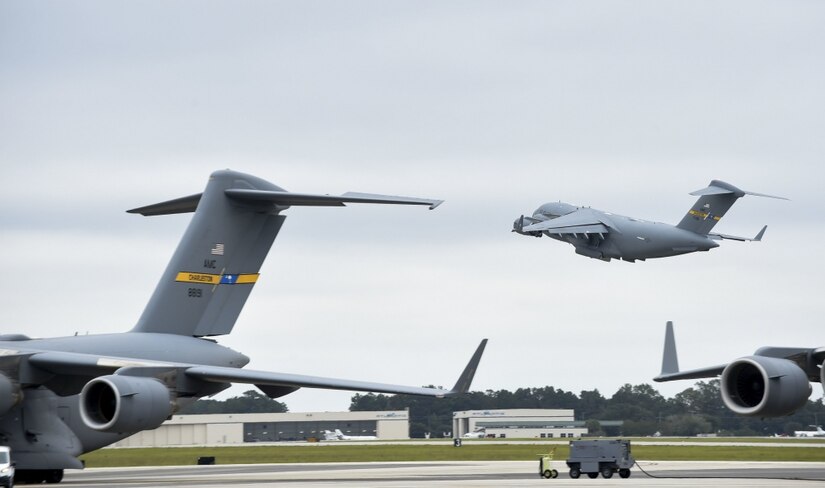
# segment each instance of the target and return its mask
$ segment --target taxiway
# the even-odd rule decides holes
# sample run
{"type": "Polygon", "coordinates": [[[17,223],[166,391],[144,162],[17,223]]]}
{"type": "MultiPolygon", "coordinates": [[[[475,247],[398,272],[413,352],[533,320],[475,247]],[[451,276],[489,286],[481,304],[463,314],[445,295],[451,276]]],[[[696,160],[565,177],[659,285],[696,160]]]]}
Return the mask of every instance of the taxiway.
{"type": "Polygon", "coordinates": [[[539,477],[537,461],[474,461],[470,462],[418,462],[303,464],[270,464],[88,469],[84,471],[67,471],[62,485],[78,488],[96,488],[113,486],[133,488],[232,486],[236,488],[258,488],[272,486],[308,487],[329,484],[344,487],[408,487],[425,485],[459,486],[539,486],[628,485],[651,487],[695,486],[700,478],[719,486],[738,487],[768,486],[773,487],[820,485],[825,479],[825,463],[733,462],[664,462],[642,461],[633,469],[630,480],[595,478],[570,479],[563,461],[554,465],[560,472],[558,479],[546,480],[539,477]]]}

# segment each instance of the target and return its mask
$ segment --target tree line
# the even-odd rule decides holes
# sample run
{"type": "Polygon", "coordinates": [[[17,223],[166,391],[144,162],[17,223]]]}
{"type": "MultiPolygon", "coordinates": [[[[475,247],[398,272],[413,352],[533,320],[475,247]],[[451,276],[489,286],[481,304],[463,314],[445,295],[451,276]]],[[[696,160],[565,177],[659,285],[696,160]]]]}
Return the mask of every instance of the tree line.
{"type": "Polygon", "coordinates": [[[665,398],[649,384],[631,385],[626,383],[608,399],[596,389],[581,391],[579,395],[549,386],[538,388],[519,388],[513,392],[506,390],[475,392],[442,399],[401,395],[357,394],[353,396],[349,411],[409,409],[411,437],[423,437],[427,431],[435,436],[452,430],[452,411],[525,408],[540,409],[575,409],[575,420],[585,421],[591,435],[649,436],[658,433],[665,436],[693,436],[704,433],[740,436],[792,435],[795,430],[810,430],[809,425],[817,425],[820,421],[825,422],[825,406],[821,400],[811,401],[791,416],[769,419],[745,417],[734,414],[724,406],[719,389],[719,380],[701,381],[669,399],[665,398]],[[601,427],[602,420],[621,420],[624,425],[614,428],[601,427]]]}
{"type": "MultiPolygon", "coordinates": [[[[609,399],[596,390],[584,390],[577,394],[548,386],[537,388],[519,388],[512,392],[507,390],[491,390],[444,398],[420,397],[406,395],[356,394],[351,398],[350,411],[409,410],[411,438],[424,437],[426,432],[438,436],[452,430],[452,413],[456,411],[527,408],[534,409],[574,409],[576,420],[585,421],[591,435],[649,436],[658,433],[665,436],[693,436],[704,433],[740,436],[792,435],[796,430],[811,430],[810,426],[825,423],[825,406],[821,400],[808,401],[805,406],[790,416],[764,419],[735,415],[724,406],[719,390],[719,379],[700,381],[667,400],[649,384],[623,385],[609,399]],[[623,422],[621,427],[602,426],[600,420],[619,420],[623,422]]],[[[269,398],[253,389],[240,395],[223,401],[206,399],[200,399],[179,412],[182,414],[288,412],[287,404],[269,398]]]]}

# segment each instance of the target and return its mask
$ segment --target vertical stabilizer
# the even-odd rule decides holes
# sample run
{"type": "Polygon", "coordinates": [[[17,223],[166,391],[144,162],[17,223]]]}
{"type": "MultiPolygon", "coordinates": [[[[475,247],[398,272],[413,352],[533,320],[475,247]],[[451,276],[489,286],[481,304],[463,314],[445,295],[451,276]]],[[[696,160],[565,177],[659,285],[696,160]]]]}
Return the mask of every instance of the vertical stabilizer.
{"type": "Polygon", "coordinates": [[[695,191],[689,194],[700,197],[694,204],[682,220],[678,223],[676,227],[703,235],[707,235],[737,200],[746,195],[752,195],[787,200],[786,198],[742,190],[728,183],[718,180],[712,180],[707,188],[695,191]]]}
{"type": "Polygon", "coordinates": [[[707,188],[690,193],[700,196],[682,220],[675,226],[689,231],[705,235],[709,233],[712,229],[739,198],[743,197],[747,193],[731,185],[714,179],[707,188]]]}
{"type": "Polygon", "coordinates": [[[210,336],[230,333],[256,281],[263,262],[286,217],[278,214],[292,206],[344,206],[349,203],[392,204],[437,207],[441,200],[349,192],[339,196],[289,192],[260,178],[228,170],[212,173],[204,192],[128,211],[148,216],[190,212],[194,211],[194,215],[156,289],[132,332],[152,332],[198,336],[210,336]]]}
{"type": "Polygon", "coordinates": [[[679,372],[678,360],[677,356],[673,326],[672,321],[667,321],[666,330],[662,366],[661,375],[673,374],[679,372]]]}
{"type": "MultiPolygon", "coordinates": [[[[277,209],[266,203],[235,202],[225,195],[225,190],[235,188],[274,191],[284,191],[279,187],[256,177],[230,171],[219,171],[212,174],[205,190],[196,204],[195,213],[181,241],[151,298],[133,331],[138,332],[159,332],[183,335],[204,336],[229,334],[257,279],[260,268],[286,217],[277,214],[277,209]]],[[[161,208],[163,204],[159,204],[152,209],[161,208]]]]}

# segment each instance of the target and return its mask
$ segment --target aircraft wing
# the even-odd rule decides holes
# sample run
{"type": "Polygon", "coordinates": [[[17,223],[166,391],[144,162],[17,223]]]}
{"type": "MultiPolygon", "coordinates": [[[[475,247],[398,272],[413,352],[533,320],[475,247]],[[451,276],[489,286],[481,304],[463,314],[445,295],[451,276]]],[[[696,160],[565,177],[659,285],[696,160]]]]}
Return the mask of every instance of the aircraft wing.
{"type": "Polygon", "coordinates": [[[254,384],[267,393],[266,386],[275,387],[275,391],[284,391],[289,392],[301,387],[400,394],[405,394],[440,397],[457,395],[468,391],[488,339],[483,339],[453,388],[449,390],[438,388],[417,387],[350,380],[284,373],[268,372],[216,366],[194,366],[186,369],[185,374],[190,377],[209,382],[222,383],[241,383],[254,384]]]}
{"type": "Polygon", "coordinates": [[[523,227],[523,232],[531,232],[542,231],[554,234],[579,234],[596,233],[605,234],[609,232],[608,226],[593,212],[588,209],[580,209],[569,214],[523,227]]]}
{"type": "Polygon", "coordinates": [[[727,365],[720,365],[686,371],[671,373],[661,374],[652,379],[658,382],[664,382],[678,380],[693,379],[710,378],[719,376],[727,365]]]}
{"type": "MultiPolygon", "coordinates": [[[[27,368],[28,373],[18,379],[24,384],[44,384],[53,388],[53,379],[66,378],[67,375],[91,377],[107,374],[132,375],[145,376],[147,371],[181,371],[186,377],[212,383],[242,383],[253,384],[272,397],[281,396],[302,387],[444,397],[468,392],[488,339],[483,339],[452,389],[418,387],[284,373],[250,370],[238,368],[113,357],[106,357],[89,354],[57,351],[0,351],[0,357],[18,362],[23,361],[35,369],[27,368]]],[[[61,385],[58,393],[63,395],[76,394],[84,383],[61,385]]]]}

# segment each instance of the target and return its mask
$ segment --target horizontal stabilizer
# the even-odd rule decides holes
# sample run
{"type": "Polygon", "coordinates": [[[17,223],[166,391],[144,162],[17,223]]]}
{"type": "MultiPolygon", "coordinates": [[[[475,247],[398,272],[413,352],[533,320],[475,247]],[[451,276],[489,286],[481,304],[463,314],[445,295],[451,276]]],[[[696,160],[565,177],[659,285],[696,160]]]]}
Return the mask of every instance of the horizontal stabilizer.
{"type": "Polygon", "coordinates": [[[196,194],[167,201],[133,209],[127,211],[127,213],[140,214],[144,216],[152,216],[174,214],[194,212],[195,211],[202,196],[202,193],[196,194]]]}
{"type": "Polygon", "coordinates": [[[347,203],[400,204],[405,205],[427,205],[432,210],[444,202],[440,200],[373,194],[348,192],[340,196],[298,193],[282,191],[274,191],[243,189],[234,188],[225,190],[225,194],[231,198],[242,201],[265,202],[283,206],[343,206],[347,203]]]}
{"type": "MultiPolygon", "coordinates": [[[[339,196],[298,193],[283,191],[272,191],[231,188],[224,191],[227,196],[236,200],[252,202],[263,202],[283,206],[343,206],[348,203],[396,204],[405,205],[426,205],[431,209],[436,209],[444,200],[426,199],[397,196],[349,192],[339,196]]],[[[128,210],[128,213],[139,214],[146,216],[153,216],[195,212],[203,193],[193,195],[128,210]]]]}
{"type": "Polygon", "coordinates": [[[761,241],[767,228],[766,224],[757,234],[754,238],[749,238],[718,233],[711,233],[707,235],[712,239],[719,240],[725,239],[728,240],[734,240],[738,241],[747,242],[752,241],[757,242],[761,241]]]}
{"type": "Polygon", "coordinates": [[[758,196],[777,199],[788,200],[787,198],[778,196],[742,190],[728,183],[718,180],[712,180],[708,187],[692,192],[689,194],[695,196],[717,195],[732,194],[737,197],[741,197],[748,195],[758,196]]]}

